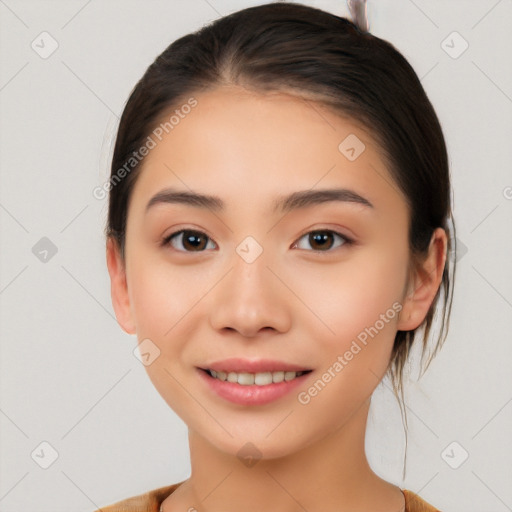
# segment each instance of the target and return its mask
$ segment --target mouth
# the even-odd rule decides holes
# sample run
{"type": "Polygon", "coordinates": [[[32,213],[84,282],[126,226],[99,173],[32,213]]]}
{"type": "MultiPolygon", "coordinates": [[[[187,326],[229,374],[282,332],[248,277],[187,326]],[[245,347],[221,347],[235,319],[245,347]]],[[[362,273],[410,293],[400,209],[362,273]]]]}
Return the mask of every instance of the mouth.
{"type": "Polygon", "coordinates": [[[254,373],[216,370],[208,368],[199,368],[212,378],[221,381],[229,382],[234,384],[238,384],[242,386],[265,386],[278,383],[291,381],[311,372],[313,370],[289,371],[282,370],[272,371],[266,371],[254,373]]]}
{"type": "Polygon", "coordinates": [[[214,396],[238,405],[247,406],[258,406],[271,403],[290,395],[297,388],[305,385],[313,369],[279,360],[263,359],[230,358],[205,363],[196,367],[198,375],[208,391],[214,396]]]}

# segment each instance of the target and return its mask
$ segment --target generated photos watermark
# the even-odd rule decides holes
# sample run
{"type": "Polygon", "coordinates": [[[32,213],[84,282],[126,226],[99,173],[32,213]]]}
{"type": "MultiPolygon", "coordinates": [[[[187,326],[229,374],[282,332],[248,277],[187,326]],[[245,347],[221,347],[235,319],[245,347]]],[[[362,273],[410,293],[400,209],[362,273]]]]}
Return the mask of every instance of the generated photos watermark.
{"type": "Polygon", "coordinates": [[[317,380],[306,391],[302,391],[298,394],[297,398],[300,404],[305,405],[309,404],[313,398],[317,396],[349,363],[368,344],[369,338],[373,339],[403,308],[402,303],[396,302],[385,313],[381,314],[378,320],[371,326],[366,328],[358,334],[357,338],[352,341],[350,348],[337,358],[317,380]]]}
{"type": "Polygon", "coordinates": [[[197,106],[198,102],[193,96],[178,109],[175,109],[173,113],[166,121],[159,124],[146,139],[142,145],[138,150],[133,152],[131,157],[119,168],[110,177],[110,178],[101,185],[94,188],[92,192],[95,199],[102,200],[106,198],[109,191],[125,178],[163,139],[166,134],[168,134],[197,106]]]}

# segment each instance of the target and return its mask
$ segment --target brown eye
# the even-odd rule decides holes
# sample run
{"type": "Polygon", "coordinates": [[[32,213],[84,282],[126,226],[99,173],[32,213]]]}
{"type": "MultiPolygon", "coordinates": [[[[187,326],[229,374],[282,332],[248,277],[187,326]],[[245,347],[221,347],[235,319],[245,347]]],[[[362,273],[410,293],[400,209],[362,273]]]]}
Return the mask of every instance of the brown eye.
{"type": "Polygon", "coordinates": [[[191,230],[181,230],[165,238],[162,245],[170,245],[178,251],[187,252],[203,252],[205,248],[207,248],[209,237],[205,234],[199,231],[191,230]]]}
{"type": "Polygon", "coordinates": [[[329,249],[351,244],[351,240],[345,236],[331,230],[317,230],[304,234],[294,246],[303,249],[308,248],[301,246],[300,240],[305,239],[312,249],[319,252],[327,252],[329,249]],[[336,238],[341,239],[342,243],[338,243],[338,245],[334,246],[336,238]]]}

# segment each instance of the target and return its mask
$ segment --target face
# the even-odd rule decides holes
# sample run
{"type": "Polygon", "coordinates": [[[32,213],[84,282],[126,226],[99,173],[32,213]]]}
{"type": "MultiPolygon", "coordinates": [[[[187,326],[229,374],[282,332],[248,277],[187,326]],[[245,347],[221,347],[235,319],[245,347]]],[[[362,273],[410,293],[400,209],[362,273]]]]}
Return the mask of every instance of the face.
{"type": "Polygon", "coordinates": [[[405,199],[395,186],[372,139],[357,123],[343,119],[322,106],[283,93],[262,95],[235,88],[224,88],[194,96],[198,103],[147,155],[131,197],[127,218],[126,259],[123,266],[112,243],[107,250],[114,306],[119,322],[126,331],[135,334],[148,353],[146,370],[160,395],[193,431],[226,453],[235,454],[249,440],[268,458],[289,454],[338,430],[369,397],[386,371],[396,331],[413,329],[423,321],[433,294],[412,304],[407,303],[408,213],[405,199]],[[203,371],[213,367],[243,380],[239,373],[266,374],[257,382],[277,382],[261,386],[222,381],[203,371]],[[186,201],[186,193],[213,196],[214,201],[186,201]],[[283,382],[281,370],[310,372],[283,382]],[[303,200],[285,200],[304,193],[303,200]]]}

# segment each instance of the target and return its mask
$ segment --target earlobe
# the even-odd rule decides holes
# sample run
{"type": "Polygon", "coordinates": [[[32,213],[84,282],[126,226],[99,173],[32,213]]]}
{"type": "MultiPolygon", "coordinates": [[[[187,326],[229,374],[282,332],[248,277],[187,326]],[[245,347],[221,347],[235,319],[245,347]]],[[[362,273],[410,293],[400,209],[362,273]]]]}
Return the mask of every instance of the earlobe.
{"type": "Polygon", "coordinates": [[[397,327],[398,330],[407,331],[416,329],[421,325],[427,315],[431,305],[435,297],[440,285],[446,260],[447,239],[445,230],[441,228],[437,228],[434,232],[431,239],[428,256],[419,266],[411,277],[409,287],[403,301],[403,307],[397,327]]]}
{"type": "Polygon", "coordinates": [[[120,250],[118,244],[112,237],[107,240],[106,253],[107,266],[111,282],[111,295],[113,307],[116,315],[117,320],[123,330],[129,334],[136,334],[135,325],[133,321],[128,291],[125,267],[121,257],[120,250]]]}

